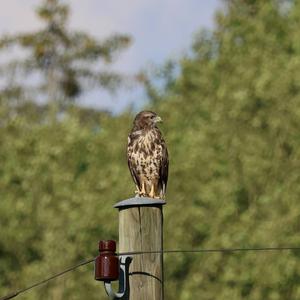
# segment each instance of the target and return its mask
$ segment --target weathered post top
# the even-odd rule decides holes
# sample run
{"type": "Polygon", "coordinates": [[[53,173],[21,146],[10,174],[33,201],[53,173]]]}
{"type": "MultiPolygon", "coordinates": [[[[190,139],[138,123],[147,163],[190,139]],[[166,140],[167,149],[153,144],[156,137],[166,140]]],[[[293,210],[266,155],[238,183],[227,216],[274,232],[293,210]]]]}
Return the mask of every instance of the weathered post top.
{"type": "Polygon", "coordinates": [[[165,205],[166,203],[166,201],[161,199],[156,199],[145,197],[133,197],[135,198],[131,198],[121,201],[114,205],[115,208],[121,208],[139,206],[150,206],[165,205]]]}
{"type": "MultiPolygon", "coordinates": [[[[156,199],[145,197],[135,197],[118,202],[114,207],[119,209],[119,252],[124,252],[163,251],[163,213],[162,206],[167,203],[161,199],[156,199]]],[[[163,257],[162,253],[147,253],[149,254],[133,255],[131,263],[129,267],[129,287],[128,300],[163,300],[163,257]]]]}

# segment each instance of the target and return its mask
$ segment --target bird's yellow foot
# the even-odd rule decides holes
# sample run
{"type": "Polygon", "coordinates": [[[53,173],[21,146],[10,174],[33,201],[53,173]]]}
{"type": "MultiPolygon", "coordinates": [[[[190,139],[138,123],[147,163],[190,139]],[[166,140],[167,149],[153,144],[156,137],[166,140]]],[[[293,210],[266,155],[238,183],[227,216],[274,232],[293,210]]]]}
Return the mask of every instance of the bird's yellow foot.
{"type": "Polygon", "coordinates": [[[135,197],[140,197],[141,192],[138,186],[136,184],[135,197]]]}
{"type": "Polygon", "coordinates": [[[154,185],[151,185],[151,189],[149,195],[149,197],[156,199],[160,199],[160,196],[158,195],[156,195],[154,187],[154,185]]]}
{"type": "Polygon", "coordinates": [[[145,185],[146,184],[142,183],[142,187],[140,191],[139,192],[139,196],[141,197],[145,197],[146,195],[145,185]]]}

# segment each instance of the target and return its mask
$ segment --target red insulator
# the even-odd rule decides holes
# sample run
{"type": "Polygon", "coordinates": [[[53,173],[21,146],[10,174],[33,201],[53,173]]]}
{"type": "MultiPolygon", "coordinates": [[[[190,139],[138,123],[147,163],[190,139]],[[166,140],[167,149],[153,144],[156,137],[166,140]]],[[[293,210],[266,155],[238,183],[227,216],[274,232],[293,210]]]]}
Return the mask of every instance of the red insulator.
{"type": "Polygon", "coordinates": [[[96,258],[95,263],[95,280],[106,281],[113,281],[118,280],[119,276],[119,260],[115,253],[116,249],[116,242],[112,240],[103,240],[99,242],[99,251],[100,253],[98,257],[96,258]]]}

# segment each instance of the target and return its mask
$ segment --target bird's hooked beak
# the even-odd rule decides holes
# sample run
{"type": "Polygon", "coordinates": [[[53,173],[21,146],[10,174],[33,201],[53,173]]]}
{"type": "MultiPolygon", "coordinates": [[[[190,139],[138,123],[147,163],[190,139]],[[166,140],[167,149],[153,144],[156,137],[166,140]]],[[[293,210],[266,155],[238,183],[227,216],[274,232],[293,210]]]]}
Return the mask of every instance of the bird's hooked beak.
{"type": "Polygon", "coordinates": [[[162,117],[156,116],[154,120],[155,123],[163,122],[161,118],[162,117]]]}

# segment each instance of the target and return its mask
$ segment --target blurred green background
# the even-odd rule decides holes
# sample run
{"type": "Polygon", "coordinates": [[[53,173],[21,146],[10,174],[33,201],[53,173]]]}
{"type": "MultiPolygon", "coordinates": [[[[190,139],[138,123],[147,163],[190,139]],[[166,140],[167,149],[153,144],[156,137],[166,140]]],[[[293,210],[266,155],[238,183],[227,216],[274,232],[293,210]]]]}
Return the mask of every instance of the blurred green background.
{"type": "MultiPolygon", "coordinates": [[[[179,61],[168,61],[155,72],[143,72],[136,77],[148,93],[148,102],[145,108],[156,111],[165,121],[162,128],[170,153],[170,170],[167,203],[164,209],[164,249],[281,246],[300,246],[300,2],[273,0],[226,0],[222,11],[217,12],[215,30],[201,31],[191,43],[189,54],[183,55],[179,61]]],[[[55,0],[44,0],[37,12],[46,27],[37,33],[3,36],[0,41],[0,50],[6,50],[16,46],[24,48],[28,56],[0,66],[1,76],[6,79],[0,90],[0,192],[0,296],[33,283],[82,260],[97,255],[97,242],[101,239],[118,239],[117,211],[111,207],[118,201],[132,196],[134,188],[126,163],[126,142],[135,112],[125,111],[118,115],[81,107],[76,104],[76,97],[92,85],[115,89],[125,80],[119,74],[97,71],[92,66],[100,60],[109,63],[131,43],[128,35],[116,35],[101,43],[86,33],[67,31],[65,21],[68,14],[68,7],[55,0]],[[37,71],[40,83],[31,89],[12,80],[16,76],[25,77],[37,71]]],[[[165,254],[165,300],[211,299],[262,299],[300,299],[300,251],[248,253],[165,254]]],[[[93,280],[93,265],[81,268],[32,291],[20,295],[17,299],[107,299],[102,284],[93,280]]]]}

